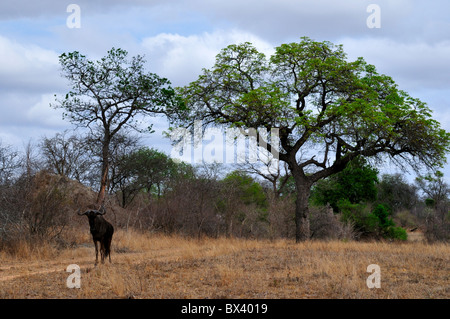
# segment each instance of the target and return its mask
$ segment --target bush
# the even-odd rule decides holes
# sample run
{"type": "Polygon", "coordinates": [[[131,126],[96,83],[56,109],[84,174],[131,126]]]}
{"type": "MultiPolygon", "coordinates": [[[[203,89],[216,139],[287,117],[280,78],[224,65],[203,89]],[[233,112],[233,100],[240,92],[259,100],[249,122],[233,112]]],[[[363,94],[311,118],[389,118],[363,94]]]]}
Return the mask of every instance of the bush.
{"type": "Polygon", "coordinates": [[[394,223],[390,217],[390,213],[386,208],[384,205],[380,204],[379,203],[372,213],[375,216],[374,220],[378,223],[378,227],[382,232],[387,231],[388,227],[394,226],[394,223]]]}
{"type": "Polygon", "coordinates": [[[383,205],[379,204],[372,211],[370,205],[356,204],[352,204],[348,201],[339,201],[339,208],[342,212],[342,220],[346,222],[353,222],[355,226],[355,230],[361,232],[362,237],[384,238],[406,240],[407,236],[406,232],[402,227],[397,227],[393,221],[387,208],[383,205]]]}
{"type": "Polygon", "coordinates": [[[401,210],[403,211],[398,211],[395,215],[394,220],[395,218],[396,223],[403,227],[407,228],[411,228],[418,227],[419,223],[417,216],[413,215],[410,211],[406,210],[401,210]]]}
{"type": "Polygon", "coordinates": [[[450,241],[450,203],[444,203],[434,208],[426,208],[427,214],[425,226],[425,235],[428,240],[432,242],[435,241],[441,241],[446,242],[450,241]]]}
{"type": "Polygon", "coordinates": [[[341,213],[341,221],[347,224],[352,224],[354,228],[355,232],[359,233],[359,237],[372,237],[374,233],[376,226],[376,221],[375,216],[370,216],[371,210],[371,206],[363,204],[353,204],[346,200],[342,200],[338,202],[338,208],[341,213]]]}
{"type": "Polygon", "coordinates": [[[377,169],[371,167],[364,158],[359,157],[351,161],[344,170],[325,179],[318,181],[312,189],[311,199],[314,204],[321,205],[329,205],[333,208],[334,212],[339,212],[339,202],[343,200],[355,204],[369,201],[370,202],[375,200],[377,196],[377,192],[376,183],[378,182],[377,169]]]}
{"type": "Polygon", "coordinates": [[[295,238],[295,205],[294,201],[291,196],[285,196],[277,197],[272,193],[268,193],[268,214],[269,232],[270,238],[295,238]]]}
{"type": "Polygon", "coordinates": [[[72,188],[72,183],[66,178],[42,171],[32,176],[22,176],[13,184],[6,191],[0,192],[0,195],[8,195],[7,199],[0,203],[0,249],[6,249],[12,254],[26,243],[30,247],[39,246],[43,243],[54,243],[63,236],[62,232],[70,223],[72,201],[70,196],[72,188]]]}
{"type": "Polygon", "coordinates": [[[390,209],[394,213],[405,210],[410,210],[418,204],[419,200],[417,187],[408,183],[402,175],[397,173],[393,175],[387,174],[383,174],[381,180],[377,185],[378,194],[377,201],[381,203],[390,209]]]}
{"type": "Polygon", "coordinates": [[[406,230],[401,227],[395,226],[391,226],[393,227],[389,227],[387,233],[389,238],[397,240],[401,240],[406,241],[407,239],[407,235],[406,230]]]}
{"type": "Polygon", "coordinates": [[[329,206],[314,207],[310,207],[310,227],[313,239],[330,239],[351,240],[356,238],[357,234],[354,230],[353,224],[344,222],[340,220],[339,215],[333,213],[333,209],[329,206]]]}

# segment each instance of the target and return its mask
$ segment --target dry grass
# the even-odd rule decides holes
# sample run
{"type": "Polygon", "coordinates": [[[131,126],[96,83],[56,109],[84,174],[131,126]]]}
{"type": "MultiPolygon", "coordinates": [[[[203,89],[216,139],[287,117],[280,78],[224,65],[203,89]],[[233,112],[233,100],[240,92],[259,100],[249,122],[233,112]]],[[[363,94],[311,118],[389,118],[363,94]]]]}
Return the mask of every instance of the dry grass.
{"type": "Polygon", "coordinates": [[[87,233],[78,238],[76,248],[59,249],[42,246],[39,251],[25,250],[18,256],[0,255],[0,298],[253,298],[450,298],[450,248],[449,244],[401,243],[324,242],[314,241],[299,244],[286,240],[268,241],[218,238],[188,239],[177,236],[167,236],[118,230],[113,240],[112,264],[107,263],[93,268],[94,252],[87,233]],[[68,289],[65,283],[69,274],[65,270],[69,264],[78,264],[81,268],[81,289],[68,289]],[[368,289],[366,279],[371,274],[365,271],[370,264],[379,264],[381,271],[381,288],[368,289]]]}

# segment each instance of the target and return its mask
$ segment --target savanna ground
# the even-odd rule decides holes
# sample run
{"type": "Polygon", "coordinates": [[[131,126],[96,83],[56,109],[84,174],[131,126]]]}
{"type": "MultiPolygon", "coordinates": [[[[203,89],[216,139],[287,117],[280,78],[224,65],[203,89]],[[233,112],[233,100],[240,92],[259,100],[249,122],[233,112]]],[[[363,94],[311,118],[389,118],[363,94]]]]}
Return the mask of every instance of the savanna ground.
{"type": "Polygon", "coordinates": [[[142,234],[135,231],[118,230],[113,239],[112,264],[106,263],[94,267],[94,249],[88,233],[79,237],[73,247],[61,249],[45,244],[32,248],[25,244],[13,255],[0,251],[0,298],[191,298],[275,298],[293,299],[306,298],[441,298],[446,299],[450,297],[450,248],[448,244],[428,244],[420,241],[403,243],[377,242],[310,241],[298,244],[290,240],[253,240],[229,238],[207,238],[195,239],[157,234],[142,234]],[[72,274],[65,270],[72,263],[81,267],[81,287],[69,289],[67,285],[67,277],[72,274]],[[372,274],[366,271],[369,264],[379,264],[381,277],[381,288],[368,288],[366,280],[372,274]]]}

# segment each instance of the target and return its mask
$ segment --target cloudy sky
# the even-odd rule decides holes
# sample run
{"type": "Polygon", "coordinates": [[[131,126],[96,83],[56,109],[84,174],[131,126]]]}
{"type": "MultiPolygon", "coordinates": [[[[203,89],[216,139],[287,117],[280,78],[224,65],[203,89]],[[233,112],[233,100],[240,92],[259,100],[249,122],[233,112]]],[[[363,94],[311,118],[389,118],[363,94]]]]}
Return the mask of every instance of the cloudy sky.
{"type": "MultiPolygon", "coordinates": [[[[343,46],[351,60],[361,56],[377,67],[380,72],[392,76],[402,89],[428,103],[435,117],[450,132],[450,3],[445,0],[420,1],[416,0],[238,0],[217,1],[213,0],[166,1],[160,0],[97,1],[79,0],[45,0],[41,1],[17,0],[0,2],[0,140],[3,145],[12,145],[20,149],[29,141],[36,142],[43,136],[51,136],[73,126],[61,119],[60,112],[49,107],[55,94],[65,94],[68,90],[67,84],[60,76],[58,57],[61,53],[76,50],[94,59],[104,56],[111,47],[121,47],[133,55],[145,55],[149,71],[168,78],[174,86],[182,86],[197,78],[203,67],[211,67],[219,50],[230,44],[249,41],[268,55],[280,44],[296,41],[304,35],[320,41],[327,40],[343,46]],[[70,3],[80,7],[80,28],[69,28],[67,21],[72,12],[66,12],[70,3]],[[372,21],[371,3],[380,9],[379,28],[369,28],[367,21],[372,21]]],[[[170,153],[170,141],[161,137],[161,131],[165,128],[163,121],[155,121],[156,133],[146,139],[149,145],[170,153]]],[[[448,181],[450,174],[450,165],[446,166],[445,172],[448,181]]]]}

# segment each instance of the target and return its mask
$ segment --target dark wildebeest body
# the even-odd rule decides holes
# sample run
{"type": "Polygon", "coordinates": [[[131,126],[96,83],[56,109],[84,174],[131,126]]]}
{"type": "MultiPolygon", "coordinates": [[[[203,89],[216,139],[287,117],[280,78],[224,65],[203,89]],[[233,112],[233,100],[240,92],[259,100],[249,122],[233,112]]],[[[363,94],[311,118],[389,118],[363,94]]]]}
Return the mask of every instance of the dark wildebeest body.
{"type": "Polygon", "coordinates": [[[96,259],[95,264],[99,263],[98,262],[98,242],[100,245],[101,262],[104,263],[105,258],[109,257],[109,261],[111,262],[110,250],[112,238],[114,232],[114,228],[109,222],[104,219],[102,215],[106,213],[102,206],[101,210],[90,210],[78,215],[86,215],[88,218],[90,227],[90,231],[94,242],[96,255],[96,259]]]}

